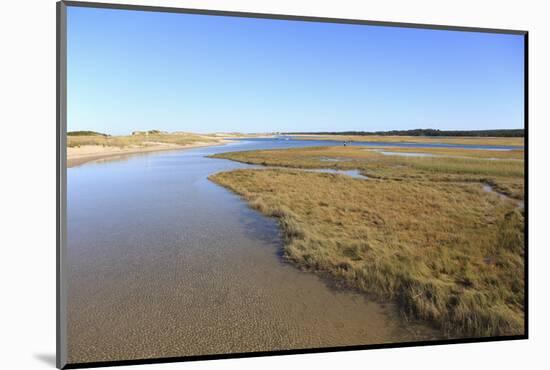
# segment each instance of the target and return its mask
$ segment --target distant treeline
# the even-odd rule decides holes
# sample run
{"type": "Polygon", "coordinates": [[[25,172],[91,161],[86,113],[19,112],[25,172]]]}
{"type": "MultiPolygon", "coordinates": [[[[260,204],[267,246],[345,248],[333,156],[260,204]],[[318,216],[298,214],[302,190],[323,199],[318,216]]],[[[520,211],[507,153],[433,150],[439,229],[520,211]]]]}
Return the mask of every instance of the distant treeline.
{"type": "Polygon", "coordinates": [[[380,131],[371,132],[361,131],[319,132],[286,132],[282,134],[286,134],[329,135],[339,135],[378,136],[458,136],[481,137],[524,137],[524,129],[508,129],[486,130],[452,130],[452,131],[433,129],[414,129],[412,130],[402,130],[380,131]]]}
{"type": "Polygon", "coordinates": [[[69,136],[109,136],[111,136],[106,134],[93,131],[71,131],[66,134],[69,136]]]}

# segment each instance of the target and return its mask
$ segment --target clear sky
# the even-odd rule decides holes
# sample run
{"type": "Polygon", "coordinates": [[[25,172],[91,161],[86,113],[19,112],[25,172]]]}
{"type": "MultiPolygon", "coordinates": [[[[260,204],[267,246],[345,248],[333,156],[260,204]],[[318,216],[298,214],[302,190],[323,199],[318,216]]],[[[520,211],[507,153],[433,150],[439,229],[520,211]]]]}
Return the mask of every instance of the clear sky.
{"type": "Polygon", "coordinates": [[[91,130],[115,134],[127,134],[134,130],[158,129],[170,131],[217,132],[323,131],[411,129],[415,128],[472,129],[523,128],[523,36],[357,25],[352,25],[103,9],[68,7],[68,130],[91,130]]]}

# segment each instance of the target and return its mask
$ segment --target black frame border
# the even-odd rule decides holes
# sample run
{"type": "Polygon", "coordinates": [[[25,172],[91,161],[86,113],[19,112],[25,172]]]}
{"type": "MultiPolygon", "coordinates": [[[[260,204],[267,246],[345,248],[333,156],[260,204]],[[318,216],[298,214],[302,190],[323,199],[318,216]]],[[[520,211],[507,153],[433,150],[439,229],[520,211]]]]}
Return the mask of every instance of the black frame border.
{"type": "Polygon", "coordinates": [[[528,31],[524,30],[501,29],[410,23],[375,21],[352,19],[229,11],[123,4],[74,1],[58,1],[56,5],[56,46],[57,50],[56,71],[56,167],[57,180],[56,191],[56,367],[60,369],[92,368],[99,367],[211,360],[301,354],[306,354],[409,347],[493,342],[529,339],[529,279],[528,258],[529,212],[528,189],[529,136],[528,132],[529,110],[529,72],[528,31]],[[174,13],[297,21],[333,23],[438,30],[519,35],[524,37],[524,42],[524,199],[525,220],[524,271],[525,291],[524,298],[524,334],[520,335],[491,337],[478,337],[442,340],[391,343],[302,349],[186,356],[77,363],[67,363],[66,313],[66,298],[65,294],[66,283],[63,272],[63,266],[66,244],[66,177],[67,167],[66,163],[67,99],[67,15],[66,11],[68,6],[77,7],[174,13]]]}

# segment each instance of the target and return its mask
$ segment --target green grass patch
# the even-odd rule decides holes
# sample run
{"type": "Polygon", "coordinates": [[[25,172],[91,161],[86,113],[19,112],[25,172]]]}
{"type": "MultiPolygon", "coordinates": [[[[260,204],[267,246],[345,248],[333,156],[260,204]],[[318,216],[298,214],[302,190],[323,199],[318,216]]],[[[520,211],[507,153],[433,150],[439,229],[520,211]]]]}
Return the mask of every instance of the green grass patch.
{"type": "Polygon", "coordinates": [[[106,134],[93,131],[70,131],[66,134],[69,136],[101,136],[105,137],[110,136],[106,134]]]}

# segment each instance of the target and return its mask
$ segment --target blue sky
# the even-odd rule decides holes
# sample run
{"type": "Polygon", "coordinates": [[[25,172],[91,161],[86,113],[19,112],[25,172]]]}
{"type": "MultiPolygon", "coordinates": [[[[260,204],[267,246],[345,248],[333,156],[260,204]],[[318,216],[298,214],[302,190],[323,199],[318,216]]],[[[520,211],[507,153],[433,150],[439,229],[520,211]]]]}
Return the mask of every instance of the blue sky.
{"type": "Polygon", "coordinates": [[[523,128],[523,36],[511,35],[275,20],[70,7],[68,14],[68,130],[91,130],[115,134],[127,134],[134,130],[158,129],[169,131],[217,132],[327,131],[411,129],[416,128],[467,129],[523,128]]]}

